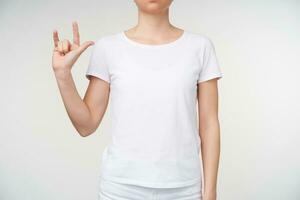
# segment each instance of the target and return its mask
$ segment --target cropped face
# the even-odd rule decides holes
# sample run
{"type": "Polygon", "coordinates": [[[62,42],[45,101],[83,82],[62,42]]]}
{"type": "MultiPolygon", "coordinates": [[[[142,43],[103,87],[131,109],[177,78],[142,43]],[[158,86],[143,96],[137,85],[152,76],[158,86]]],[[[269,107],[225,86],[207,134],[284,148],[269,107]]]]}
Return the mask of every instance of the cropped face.
{"type": "Polygon", "coordinates": [[[173,1],[174,0],[134,0],[139,10],[144,11],[142,12],[153,14],[158,13],[162,13],[169,8],[169,7],[173,1]]]}

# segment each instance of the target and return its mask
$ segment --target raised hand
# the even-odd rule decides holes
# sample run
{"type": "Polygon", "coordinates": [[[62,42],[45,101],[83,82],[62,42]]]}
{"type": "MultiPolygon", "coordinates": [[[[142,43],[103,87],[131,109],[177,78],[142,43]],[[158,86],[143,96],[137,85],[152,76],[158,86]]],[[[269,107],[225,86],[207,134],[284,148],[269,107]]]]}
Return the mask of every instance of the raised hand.
{"type": "Polygon", "coordinates": [[[52,59],[52,66],[54,71],[67,70],[71,70],[71,69],[73,65],[82,53],[90,46],[94,44],[94,42],[92,41],[87,41],[80,45],[80,39],[79,30],[77,22],[73,22],[72,27],[73,25],[73,43],[66,39],[60,40],[59,39],[58,33],[55,29],[53,32],[54,47],[52,59]]]}

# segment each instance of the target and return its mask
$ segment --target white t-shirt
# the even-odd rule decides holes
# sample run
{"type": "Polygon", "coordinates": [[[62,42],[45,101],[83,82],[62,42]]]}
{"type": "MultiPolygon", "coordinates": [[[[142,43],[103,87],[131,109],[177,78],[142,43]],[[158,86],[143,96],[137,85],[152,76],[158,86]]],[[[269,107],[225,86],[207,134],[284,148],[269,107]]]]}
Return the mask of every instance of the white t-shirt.
{"type": "Polygon", "coordinates": [[[93,47],[89,65],[85,76],[90,79],[89,75],[95,76],[110,83],[110,101],[112,116],[112,141],[104,150],[101,162],[102,178],[122,183],[133,184],[149,187],[165,188],[186,186],[201,181],[202,176],[199,152],[200,148],[200,140],[197,122],[197,83],[222,76],[213,44],[207,36],[185,30],[183,34],[176,41],[157,45],[139,43],[127,37],[123,31],[113,34],[104,36],[98,39],[93,47]]]}

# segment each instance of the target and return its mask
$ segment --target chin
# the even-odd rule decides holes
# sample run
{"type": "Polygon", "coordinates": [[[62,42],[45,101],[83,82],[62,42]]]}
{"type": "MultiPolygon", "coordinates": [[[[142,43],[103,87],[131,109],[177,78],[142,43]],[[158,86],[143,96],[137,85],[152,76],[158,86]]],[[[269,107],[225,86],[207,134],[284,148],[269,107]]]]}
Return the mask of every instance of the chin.
{"type": "Polygon", "coordinates": [[[152,14],[160,13],[166,11],[164,10],[168,9],[172,2],[172,0],[135,0],[135,2],[138,8],[144,12],[152,14]]]}

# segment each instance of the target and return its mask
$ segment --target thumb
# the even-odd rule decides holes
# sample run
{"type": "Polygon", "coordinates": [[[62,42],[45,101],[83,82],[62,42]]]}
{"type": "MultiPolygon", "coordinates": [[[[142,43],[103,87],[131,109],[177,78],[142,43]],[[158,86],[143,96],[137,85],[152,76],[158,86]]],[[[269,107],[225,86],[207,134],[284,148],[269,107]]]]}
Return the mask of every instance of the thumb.
{"type": "Polygon", "coordinates": [[[85,51],[89,46],[94,45],[94,42],[92,41],[88,41],[84,42],[81,46],[80,44],[80,48],[79,46],[77,50],[79,54],[79,55],[85,51]]]}

